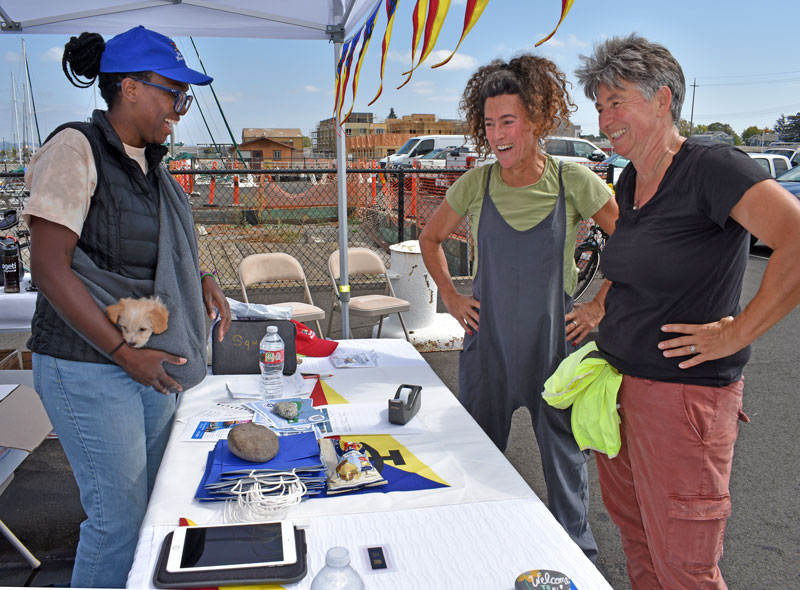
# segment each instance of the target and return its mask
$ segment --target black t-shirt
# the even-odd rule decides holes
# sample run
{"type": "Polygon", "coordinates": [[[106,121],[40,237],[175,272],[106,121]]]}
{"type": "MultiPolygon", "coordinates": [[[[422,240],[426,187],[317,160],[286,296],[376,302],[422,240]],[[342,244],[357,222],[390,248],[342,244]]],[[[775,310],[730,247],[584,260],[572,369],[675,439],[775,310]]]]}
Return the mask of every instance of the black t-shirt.
{"type": "Polygon", "coordinates": [[[599,327],[598,346],[611,364],[624,374],[654,380],[721,387],[738,379],[751,354],[748,347],[730,356],[687,369],[679,369],[677,364],[689,357],[665,358],[657,343],[680,335],[661,332],[660,327],[668,323],[705,324],[740,312],[739,302],[743,277],[748,257],[749,233],[730,217],[731,210],[750,187],[770,176],[745,153],[730,146],[688,139],[675,156],[654,196],[638,210],[632,209],[637,171],[629,164],[621,176],[616,193],[620,211],[615,231],[607,243],[601,258],[601,271],[613,283],[606,297],[606,313],[599,327]]]}

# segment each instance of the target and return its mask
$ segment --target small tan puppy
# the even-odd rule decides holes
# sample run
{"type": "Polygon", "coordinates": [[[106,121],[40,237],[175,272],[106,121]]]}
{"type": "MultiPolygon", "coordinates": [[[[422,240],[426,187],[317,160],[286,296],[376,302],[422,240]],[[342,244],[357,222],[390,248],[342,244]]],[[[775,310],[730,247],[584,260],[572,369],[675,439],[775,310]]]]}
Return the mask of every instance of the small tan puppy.
{"type": "Polygon", "coordinates": [[[117,303],[107,307],[106,312],[110,320],[121,330],[124,340],[131,346],[137,348],[144,347],[153,333],[158,334],[163,333],[167,328],[169,314],[167,309],[159,298],[155,296],[141,299],[123,298],[117,303]]]}

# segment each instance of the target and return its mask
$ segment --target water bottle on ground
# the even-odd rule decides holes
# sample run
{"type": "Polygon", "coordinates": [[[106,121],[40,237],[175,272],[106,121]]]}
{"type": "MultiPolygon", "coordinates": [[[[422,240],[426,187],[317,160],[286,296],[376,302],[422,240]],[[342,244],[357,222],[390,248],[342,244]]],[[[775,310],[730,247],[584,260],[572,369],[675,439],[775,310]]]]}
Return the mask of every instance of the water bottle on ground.
{"type": "Polygon", "coordinates": [[[260,361],[261,381],[260,389],[262,399],[272,399],[282,397],[283,390],[282,385],[282,376],[284,364],[284,342],[278,333],[277,326],[272,325],[267,327],[267,332],[260,342],[259,361],[260,361]]]}
{"type": "Polygon", "coordinates": [[[364,590],[364,584],[359,574],[350,565],[350,558],[348,550],[343,547],[333,547],[328,550],[325,561],[326,565],[317,573],[312,582],[310,588],[312,590],[364,590]]]}

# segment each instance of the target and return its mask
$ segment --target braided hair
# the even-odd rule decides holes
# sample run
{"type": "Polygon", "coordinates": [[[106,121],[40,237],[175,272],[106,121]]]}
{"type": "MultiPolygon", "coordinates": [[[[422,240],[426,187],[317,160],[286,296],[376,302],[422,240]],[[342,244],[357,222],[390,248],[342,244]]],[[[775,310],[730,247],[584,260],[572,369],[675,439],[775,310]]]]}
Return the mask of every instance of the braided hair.
{"type": "Polygon", "coordinates": [[[62,60],[62,68],[69,82],[79,88],[89,88],[97,79],[100,92],[107,105],[111,108],[119,90],[119,83],[126,77],[149,79],[151,72],[110,73],[100,73],[101,60],[105,47],[105,42],[102,36],[96,33],[83,32],[77,37],[73,36],[65,45],[62,60]]]}
{"type": "Polygon", "coordinates": [[[473,138],[479,153],[488,154],[492,150],[486,137],[484,116],[485,102],[489,98],[505,94],[518,95],[539,137],[544,137],[557,128],[560,122],[568,120],[570,115],[576,108],[568,92],[566,77],[551,60],[529,54],[522,54],[507,62],[495,60],[477,70],[468,81],[460,102],[460,109],[466,116],[467,135],[473,138]]]}

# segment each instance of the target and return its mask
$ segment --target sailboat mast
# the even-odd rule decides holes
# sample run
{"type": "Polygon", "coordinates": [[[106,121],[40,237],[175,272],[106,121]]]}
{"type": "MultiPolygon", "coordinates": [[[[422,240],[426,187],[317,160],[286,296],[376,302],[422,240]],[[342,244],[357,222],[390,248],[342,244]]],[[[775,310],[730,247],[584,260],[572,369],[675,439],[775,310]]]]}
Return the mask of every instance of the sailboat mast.
{"type": "Polygon", "coordinates": [[[34,125],[35,125],[36,139],[38,141],[38,145],[41,145],[41,139],[33,93],[29,67],[27,58],[25,41],[22,38],[22,48],[25,71],[27,79],[28,95],[30,103],[30,111],[32,115],[30,118],[31,131],[32,155],[36,150],[37,142],[33,140],[34,125]]]}
{"type": "Polygon", "coordinates": [[[19,119],[17,104],[17,96],[14,75],[12,71],[11,76],[12,96],[14,122],[16,134],[16,141],[15,141],[19,163],[22,164],[22,150],[19,142],[20,138],[19,119]]]}

